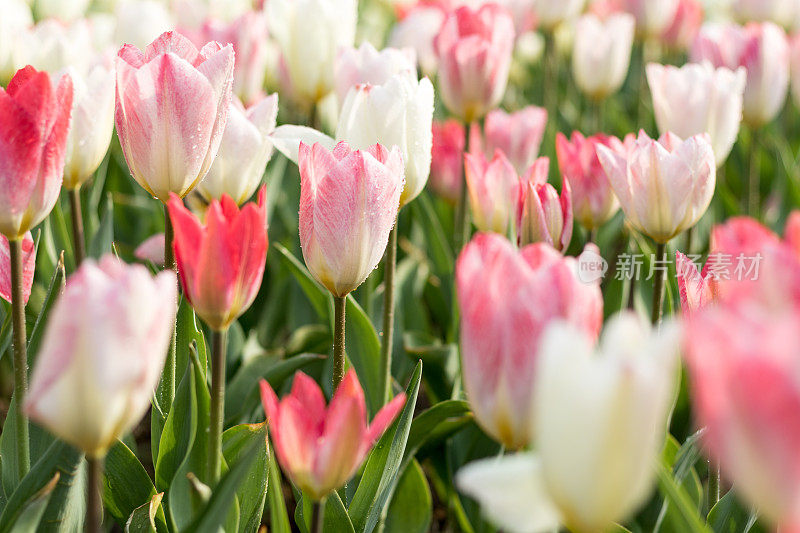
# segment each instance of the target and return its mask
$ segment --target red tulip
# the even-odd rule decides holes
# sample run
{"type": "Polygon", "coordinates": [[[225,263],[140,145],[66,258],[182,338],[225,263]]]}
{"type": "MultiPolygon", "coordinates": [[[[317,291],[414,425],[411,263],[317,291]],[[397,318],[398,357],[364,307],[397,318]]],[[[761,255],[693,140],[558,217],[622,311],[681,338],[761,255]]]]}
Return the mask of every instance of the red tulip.
{"type": "Polygon", "coordinates": [[[205,226],[185,207],[179,197],[173,194],[168,205],[175,236],[173,245],[180,278],[187,298],[199,316],[214,330],[224,330],[250,306],[257,294],[261,284],[266,258],[268,240],[267,235],[266,190],[264,186],[258,194],[258,203],[248,203],[240,211],[235,201],[225,194],[220,201],[212,200],[206,212],[206,222],[205,226]]]}
{"type": "Polygon", "coordinates": [[[456,267],[456,279],[461,321],[461,355],[465,390],[478,422],[488,434],[509,448],[516,449],[528,445],[532,436],[532,402],[539,344],[547,325],[557,320],[565,320],[578,327],[594,340],[598,337],[602,321],[603,305],[599,284],[578,281],[576,259],[564,257],[547,244],[537,243],[517,250],[513,244],[500,235],[483,233],[476,235],[460,254],[456,267]]]}
{"type": "Polygon", "coordinates": [[[262,402],[277,457],[284,471],[298,489],[302,490],[315,500],[319,500],[348,481],[356,472],[373,445],[398,415],[406,401],[404,393],[397,396],[377,413],[372,422],[368,426],[364,394],[355,373],[352,369],[347,372],[327,408],[322,390],[310,377],[301,372],[296,372],[290,394],[279,401],[271,386],[263,379],[260,384],[262,402]]]}
{"type": "MultiPolygon", "coordinates": [[[[34,276],[36,257],[36,248],[30,232],[27,232],[22,239],[22,263],[23,267],[22,278],[22,286],[24,303],[27,304],[30,294],[34,276]]],[[[0,235],[0,298],[2,298],[10,303],[12,300],[12,282],[11,278],[9,241],[4,235],[0,235]]]]}
{"type": "Polygon", "coordinates": [[[31,67],[25,67],[17,72],[4,91],[0,86],[0,233],[12,240],[18,239],[47,216],[55,204],[61,189],[67,137],[72,106],[73,93],[72,82],[70,76],[63,76],[55,88],[51,83],[50,76],[31,67]]]}
{"type": "Polygon", "coordinates": [[[460,7],[449,14],[435,39],[435,48],[439,62],[439,79],[442,98],[449,111],[468,123],[480,118],[499,104],[505,91],[511,63],[514,40],[514,22],[507,10],[499,5],[489,3],[476,9],[466,6],[460,7]]]}
{"type": "Polygon", "coordinates": [[[465,135],[464,126],[458,121],[453,119],[442,122],[433,121],[433,129],[432,159],[430,174],[430,183],[435,192],[447,200],[455,204],[458,200],[462,185],[463,165],[463,156],[465,148],[465,135]]]}

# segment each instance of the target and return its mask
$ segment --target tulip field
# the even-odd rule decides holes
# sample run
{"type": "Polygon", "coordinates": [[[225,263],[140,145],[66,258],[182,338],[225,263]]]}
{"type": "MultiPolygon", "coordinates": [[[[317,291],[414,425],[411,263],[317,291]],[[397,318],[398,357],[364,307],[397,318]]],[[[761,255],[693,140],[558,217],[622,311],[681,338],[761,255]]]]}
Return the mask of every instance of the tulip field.
{"type": "Polygon", "coordinates": [[[0,0],[0,532],[251,533],[800,533],[800,0],[0,0]]]}

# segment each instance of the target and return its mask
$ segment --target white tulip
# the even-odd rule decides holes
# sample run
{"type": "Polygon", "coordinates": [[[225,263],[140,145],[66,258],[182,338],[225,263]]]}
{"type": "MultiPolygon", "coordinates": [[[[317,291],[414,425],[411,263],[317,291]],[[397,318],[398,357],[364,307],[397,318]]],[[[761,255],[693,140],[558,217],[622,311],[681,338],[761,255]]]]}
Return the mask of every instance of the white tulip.
{"type": "Polygon", "coordinates": [[[416,53],[413,48],[407,48],[399,49],[388,47],[378,51],[370,42],[365,42],[358,48],[351,47],[343,49],[339,52],[336,62],[335,73],[336,90],[339,105],[343,104],[350,89],[356,85],[363,84],[379,85],[386,82],[395,74],[406,71],[416,73],[416,53]]]}
{"type": "Polygon", "coordinates": [[[549,30],[553,30],[558,25],[575,17],[583,10],[586,0],[534,0],[533,8],[540,23],[543,27],[549,30]]]}
{"type": "Polygon", "coordinates": [[[625,13],[618,13],[610,16],[603,20],[593,14],[584,15],[577,20],[572,60],[572,68],[576,84],[586,94],[596,100],[600,100],[618,91],[624,82],[628,73],[636,21],[632,15],[625,13]]]}
{"type": "Polygon", "coordinates": [[[38,70],[55,73],[67,67],[73,67],[84,73],[95,58],[96,53],[93,47],[91,27],[86,20],[79,20],[67,25],[54,19],[48,19],[36,24],[33,28],[17,37],[14,58],[16,68],[21,68],[27,65],[31,65],[38,70]]]}
{"type": "Polygon", "coordinates": [[[684,139],[703,133],[709,134],[718,168],[724,163],[737,138],[742,118],[743,95],[747,78],[745,67],[739,67],[735,72],[725,67],[715,69],[708,61],[701,64],[689,63],[680,68],[652,63],[647,65],[647,77],[652,95],[655,115],[659,130],[663,134],[669,131],[684,139]]]}
{"type": "Polygon", "coordinates": [[[273,94],[245,109],[237,97],[233,96],[219,151],[207,175],[197,186],[197,190],[208,202],[212,199],[220,199],[223,194],[230,196],[237,204],[241,204],[251,197],[260,184],[267,164],[273,151],[273,145],[269,136],[275,128],[278,106],[278,94],[273,94]]]}
{"type": "Polygon", "coordinates": [[[5,84],[13,75],[15,71],[14,50],[19,36],[25,32],[32,23],[32,17],[30,9],[24,0],[0,0],[0,45],[0,83],[5,84]]]}
{"type": "Polygon", "coordinates": [[[115,38],[117,46],[124,44],[132,44],[142,50],[164,32],[175,28],[171,15],[163,3],[156,0],[126,0],[119,3],[115,11],[116,21],[116,33],[115,38]]]}
{"type": "Polygon", "coordinates": [[[350,46],[354,44],[357,13],[357,4],[355,0],[271,0],[266,5],[267,17],[271,35],[278,44],[289,75],[291,90],[296,100],[314,105],[334,89],[334,68],[337,51],[341,48],[350,46]]]}
{"type": "Polygon", "coordinates": [[[389,45],[398,48],[410,47],[414,49],[422,72],[429,76],[433,76],[436,72],[438,60],[434,48],[433,41],[445,19],[445,13],[440,7],[418,4],[401,20],[394,27],[389,39],[389,45]]]}

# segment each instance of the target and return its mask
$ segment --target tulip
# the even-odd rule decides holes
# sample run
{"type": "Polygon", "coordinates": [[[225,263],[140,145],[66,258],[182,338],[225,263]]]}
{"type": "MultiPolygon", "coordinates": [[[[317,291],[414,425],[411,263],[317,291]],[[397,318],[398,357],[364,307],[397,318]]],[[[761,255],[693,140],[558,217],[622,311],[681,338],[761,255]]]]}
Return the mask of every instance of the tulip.
{"type": "Polygon", "coordinates": [[[703,22],[705,14],[703,4],[700,0],[679,0],[676,12],[671,22],[661,34],[661,41],[671,49],[679,51],[684,51],[689,49],[698,33],[703,22]]]}
{"type": "Polygon", "coordinates": [[[627,157],[601,145],[597,147],[597,154],[627,218],[634,228],[652,238],[658,243],[665,243],[678,234],[694,225],[705,212],[709,205],[714,192],[716,169],[713,150],[707,135],[698,135],[681,142],[667,135],[658,140],[651,139],[642,131],[627,157]]]}
{"type": "Polygon", "coordinates": [[[251,197],[261,182],[267,164],[273,152],[273,147],[269,134],[274,130],[278,109],[278,94],[273,94],[258,101],[245,110],[238,98],[233,97],[229,109],[227,121],[218,153],[206,176],[197,186],[197,191],[208,203],[213,199],[220,199],[225,195],[231,197],[238,206],[251,197]]]}
{"type": "Polygon", "coordinates": [[[511,62],[514,40],[514,29],[513,20],[507,10],[495,4],[486,4],[476,9],[463,5],[448,15],[435,39],[434,44],[438,59],[440,88],[443,101],[449,111],[467,123],[481,118],[490,110],[498,105],[505,91],[511,62]]]}
{"type": "Polygon", "coordinates": [[[25,403],[25,411],[36,421],[59,437],[94,457],[101,457],[117,439],[132,429],[146,412],[163,367],[176,310],[176,286],[174,273],[160,273],[154,279],[144,266],[126,265],[109,254],[98,263],[88,260],[70,277],[65,290],[51,312],[32,376],[30,394],[25,403]]]}
{"type": "Polygon", "coordinates": [[[456,281],[461,321],[461,354],[465,392],[479,424],[490,436],[511,449],[518,449],[530,443],[534,433],[531,410],[540,339],[547,324],[557,319],[565,319],[595,338],[602,323],[602,298],[598,283],[584,283],[578,280],[575,259],[563,257],[547,244],[539,243],[527,246],[518,251],[503,236],[492,234],[477,234],[461,253],[456,264],[456,281]]]}
{"type": "Polygon", "coordinates": [[[605,21],[592,14],[587,14],[578,19],[575,29],[575,38],[572,57],[572,70],[576,84],[586,95],[595,100],[602,100],[619,90],[626,78],[629,68],[635,25],[634,16],[624,13],[610,15],[605,21]]]}
{"type": "Polygon", "coordinates": [[[71,66],[76,68],[80,71],[85,71],[91,66],[91,60],[95,54],[92,45],[92,33],[89,23],[85,20],[78,20],[69,24],[53,19],[47,19],[41,21],[28,31],[21,34],[15,44],[14,61],[17,67],[28,65],[32,66],[38,70],[43,70],[54,73],[71,66]]]}
{"type": "Polygon", "coordinates": [[[510,228],[515,228],[521,216],[523,206],[525,185],[503,153],[498,150],[491,161],[487,161],[483,154],[465,154],[464,158],[466,182],[469,194],[470,205],[474,223],[479,231],[507,234],[510,228]]]}
{"type": "Polygon", "coordinates": [[[165,262],[165,237],[164,233],[158,233],[148,238],[137,247],[134,252],[134,256],[141,261],[148,261],[157,266],[163,266],[165,262]]]}
{"type": "Polygon", "coordinates": [[[446,13],[439,5],[433,4],[418,3],[395,25],[389,38],[389,45],[396,48],[404,48],[409,47],[415,50],[421,71],[428,76],[433,76],[437,70],[438,62],[434,44],[434,40],[440,29],[446,17],[446,13]]]}
{"type": "Polygon", "coordinates": [[[153,196],[166,204],[171,193],[185,197],[206,174],[219,148],[226,122],[231,94],[234,55],[232,46],[211,42],[198,51],[188,39],[177,33],[167,32],[151,43],[144,52],[131,45],[125,45],[119,51],[117,61],[117,92],[116,127],[124,155],[134,179],[153,196]]]}
{"type": "Polygon", "coordinates": [[[14,53],[17,42],[33,21],[29,6],[24,0],[0,0],[0,11],[3,15],[0,19],[0,84],[5,84],[12,76],[15,70],[14,53]]]}
{"type": "Polygon", "coordinates": [[[789,45],[784,31],[773,23],[751,23],[743,27],[732,25],[705,25],[692,46],[691,59],[696,62],[708,60],[717,67],[725,66],[733,70],[740,66],[746,67],[747,80],[744,92],[743,109],[744,120],[752,128],[759,128],[772,120],[782,108],[788,91],[789,79],[789,45]]]}
{"type": "Polygon", "coordinates": [[[688,315],[711,304],[715,299],[717,285],[714,272],[710,270],[713,263],[711,261],[707,262],[701,273],[695,264],[690,258],[678,251],[676,255],[676,271],[682,311],[684,315],[688,315]]]}
{"type": "Polygon", "coordinates": [[[372,85],[382,85],[389,81],[395,74],[406,72],[416,73],[416,53],[413,48],[404,48],[400,49],[388,47],[379,51],[366,40],[359,48],[350,47],[341,50],[336,58],[335,75],[336,93],[340,106],[344,103],[350,89],[355,86],[367,84],[372,85]]]}
{"type": "Polygon", "coordinates": [[[520,245],[530,244],[536,242],[545,242],[561,252],[565,251],[572,236],[573,222],[571,194],[569,183],[565,178],[563,185],[562,193],[560,197],[554,187],[546,182],[549,166],[549,159],[543,157],[536,161],[523,180],[523,191],[524,199],[519,234],[520,245]]]}
{"type": "Polygon", "coordinates": [[[432,127],[432,158],[430,176],[430,182],[434,191],[454,205],[458,200],[462,185],[464,154],[465,145],[464,126],[458,121],[453,118],[443,122],[434,121],[432,127]]]}
{"type": "Polygon", "coordinates": [[[580,14],[584,7],[586,0],[534,0],[533,8],[538,22],[548,31],[552,31],[560,24],[574,18],[580,14]]]}
{"type": "Polygon", "coordinates": [[[636,31],[641,37],[645,39],[658,37],[671,23],[674,19],[678,8],[679,0],[622,0],[621,3],[624,11],[633,14],[636,20],[636,31]]]}
{"type": "Polygon", "coordinates": [[[784,0],[732,0],[731,11],[743,24],[751,21],[764,22],[772,22],[786,28],[791,28],[794,24],[796,19],[798,6],[796,2],[784,0]]]}
{"type": "Polygon", "coordinates": [[[742,114],[742,99],[746,81],[746,70],[740,66],[735,72],[723,67],[716,69],[707,61],[702,64],[687,64],[680,68],[652,63],[647,65],[647,77],[653,97],[653,105],[659,130],[663,134],[669,131],[683,138],[705,133],[709,134],[718,168],[722,165],[729,154],[737,137],[742,114]]]}
{"type": "Polygon", "coordinates": [[[622,142],[615,137],[599,134],[587,138],[575,130],[569,140],[560,132],[556,139],[556,150],[560,169],[565,181],[570,184],[573,211],[576,220],[590,231],[595,231],[612,217],[619,208],[619,203],[609,183],[604,170],[597,155],[597,146],[605,146],[618,153],[625,154],[626,149],[622,142]]]}
{"type": "Polygon", "coordinates": [[[392,76],[382,85],[359,85],[351,89],[343,104],[335,136],[356,148],[365,149],[376,144],[381,144],[388,147],[397,146],[400,150],[405,167],[405,186],[400,198],[400,208],[418,196],[425,186],[430,171],[432,146],[433,86],[427,78],[417,81],[416,75],[407,71],[392,76]]]}
{"type": "Polygon", "coordinates": [[[267,22],[264,12],[248,11],[229,24],[215,19],[205,21],[194,41],[199,48],[209,41],[216,41],[222,43],[231,43],[234,49],[233,94],[237,96],[248,105],[254,103],[263,97],[263,83],[269,57],[267,34],[267,22]]]}
{"type": "Polygon", "coordinates": [[[271,34],[279,46],[288,74],[293,96],[300,102],[314,104],[334,89],[334,68],[337,51],[341,48],[352,46],[354,42],[357,13],[357,3],[353,0],[274,0],[266,3],[267,18],[270,25],[271,34]]]}
{"type": "Polygon", "coordinates": [[[46,217],[56,202],[61,187],[73,94],[72,82],[69,76],[64,76],[54,88],[47,73],[37,71],[30,66],[17,72],[4,91],[0,87],[0,151],[3,155],[0,165],[0,232],[11,240],[17,240],[46,217]]]}
{"type": "Polygon", "coordinates": [[[470,152],[483,152],[490,158],[497,150],[501,150],[513,165],[517,173],[521,175],[532,165],[537,158],[547,123],[547,110],[531,105],[511,114],[499,109],[489,112],[484,119],[483,138],[478,124],[473,124],[470,139],[470,152]]]}
{"type": "MultiPolygon", "coordinates": [[[[31,291],[34,276],[36,256],[36,247],[29,231],[23,237],[21,241],[22,261],[22,295],[24,303],[27,304],[31,291]]],[[[11,268],[10,245],[8,240],[4,235],[0,235],[0,297],[10,303],[12,303],[12,281],[11,268]]]]}
{"type": "Polygon", "coordinates": [[[281,466],[294,485],[317,502],[346,483],[356,472],[371,448],[402,410],[406,399],[404,394],[398,395],[375,415],[372,423],[368,425],[364,393],[353,369],[350,369],[344,378],[327,407],[322,391],[313,379],[299,371],[295,375],[290,394],[279,401],[271,386],[264,379],[260,381],[261,398],[276,455],[281,466]]]}
{"type": "Polygon", "coordinates": [[[131,44],[138,48],[143,49],[162,34],[174,28],[175,24],[171,15],[164,3],[158,0],[122,0],[116,6],[114,13],[116,24],[114,39],[116,45],[131,44]],[[134,19],[137,23],[131,23],[134,19]]]}

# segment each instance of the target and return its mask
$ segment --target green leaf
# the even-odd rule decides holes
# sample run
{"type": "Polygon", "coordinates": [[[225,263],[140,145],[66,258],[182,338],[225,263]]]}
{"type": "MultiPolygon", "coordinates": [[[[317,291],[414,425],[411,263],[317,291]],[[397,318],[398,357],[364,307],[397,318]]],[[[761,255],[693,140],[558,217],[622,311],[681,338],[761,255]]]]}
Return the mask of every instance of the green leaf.
{"type": "Polygon", "coordinates": [[[423,533],[428,532],[432,516],[432,496],[424,472],[417,461],[412,461],[402,474],[387,512],[384,531],[388,533],[423,533]]]}
{"type": "Polygon", "coordinates": [[[283,496],[280,470],[273,451],[270,448],[270,458],[268,467],[269,471],[268,494],[269,502],[270,530],[274,533],[291,533],[291,527],[286,507],[283,496]]]}
{"type": "MultiPolygon", "coordinates": [[[[683,445],[679,444],[672,435],[668,435],[665,444],[662,460],[665,465],[671,468],[675,482],[683,488],[699,514],[701,510],[703,501],[703,490],[698,474],[694,468],[695,464],[700,457],[700,450],[699,441],[704,430],[700,430],[687,438],[683,445]]],[[[662,504],[654,529],[654,533],[660,532],[662,525],[666,525],[666,530],[680,533],[683,529],[683,519],[679,511],[665,499],[662,504]]]]}
{"type": "Polygon", "coordinates": [[[685,489],[676,482],[669,467],[661,463],[657,469],[658,480],[660,489],[666,501],[678,511],[681,522],[681,531],[688,533],[710,533],[711,530],[705,525],[700,516],[696,506],[685,489]]]}
{"type": "Polygon", "coordinates": [[[196,398],[194,369],[191,364],[186,370],[176,392],[175,399],[164,426],[159,445],[157,460],[155,466],[155,485],[159,490],[164,491],[168,489],[180,466],[188,455],[195,437],[197,426],[197,402],[196,398]]]}
{"type": "Polygon", "coordinates": [[[223,433],[223,453],[227,464],[235,464],[242,456],[252,442],[259,442],[258,453],[243,483],[237,487],[237,498],[240,509],[239,531],[244,532],[256,531],[261,521],[266,498],[268,483],[268,463],[267,434],[266,423],[240,425],[230,428],[223,433]]]}
{"type": "Polygon", "coordinates": [[[345,353],[355,369],[364,390],[366,401],[370,414],[374,415],[383,405],[380,382],[380,341],[373,325],[361,307],[356,301],[352,295],[347,295],[346,316],[345,353]]]}
{"type": "Polygon", "coordinates": [[[158,524],[158,516],[164,517],[162,502],[164,493],[157,493],[152,496],[148,502],[134,509],[130,515],[125,525],[125,533],[156,533],[160,530],[158,524]]]}
{"type": "Polygon", "coordinates": [[[757,514],[753,511],[744,507],[737,501],[735,493],[732,489],[722,497],[710,511],[707,518],[707,524],[713,529],[714,533],[737,533],[750,531],[757,519],[757,514]]]}
{"type": "Polygon", "coordinates": [[[427,192],[424,192],[417,197],[416,201],[412,203],[412,208],[415,216],[414,218],[421,223],[424,229],[423,233],[427,241],[427,249],[437,273],[442,274],[452,272],[454,263],[452,247],[448,241],[447,234],[443,229],[427,192]]]}
{"type": "Polygon", "coordinates": [[[111,253],[114,237],[113,218],[114,220],[114,207],[111,195],[107,193],[104,205],[104,212],[99,226],[96,233],[91,237],[87,250],[88,256],[93,258],[98,259],[107,253],[111,253]]]}
{"type": "Polygon", "coordinates": [[[86,511],[86,463],[80,460],[71,465],[66,465],[59,470],[60,476],[43,516],[37,532],[45,533],[49,532],[78,531],[83,528],[86,511]]]}
{"type": "Polygon", "coordinates": [[[225,416],[226,422],[231,422],[252,410],[259,402],[258,382],[261,378],[268,381],[274,390],[278,390],[285,380],[290,377],[298,370],[312,363],[324,360],[325,356],[314,354],[300,354],[287,359],[283,359],[267,355],[257,356],[241,367],[227,385],[225,397],[225,416]]]}
{"type": "Polygon", "coordinates": [[[280,244],[274,242],[273,246],[279,252],[284,264],[289,270],[298,282],[318,315],[321,318],[329,323],[333,318],[333,302],[329,292],[314,279],[304,265],[288,250],[280,244]]]}
{"type": "MultiPolygon", "coordinates": [[[[17,488],[10,497],[0,516],[0,533],[5,533],[9,531],[23,512],[26,505],[58,472],[60,485],[64,478],[71,479],[81,463],[83,456],[78,450],[57,439],[35,464],[19,484],[17,488]]],[[[52,494],[46,509],[57,508],[64,502],[55,500],[52,494]]]]}
{"type": "Polygon", "coordinates": [[[29,366],[33,366],[38,353],[45,325],[51,309],[59,297],[64,292],[66,278],[62,254],[57,264],[48,289],[44,302],[28,339],[27,350],[28,362],[29,366]]]}
{"type": "MultiPolygon", "coordinates": [[[[338,493],[334,491],[325,499],[325,507],[322,526],[323,532],[348,533],[355,533],[354,527],[338,493]]],[[[308,533],[310,529],[313,511],[311,500],[303,494],[296,508],[295,516],[295,520],[301,532],[308,533]]]]}
{"type": "Polygon", "coordinates": [[[406,391],[406,403],[398,418],[377,442],[369,456],[355,494],[349,508],[349,513],[357,532],[370,533],[378,522],[399,478],[400,468],[404,454],[418,394],[422,372],[422,362],[416,366],[406,391]]]}
{"type": "Polygon", "coordinates": [[[60,478],[60,474],[56,472],[52,479],[35,495],[31,499],[25,506],[15,522],[12,529],[12,533],[26,533],[37,530],[53,492],[60,478]]]}
{"type": "Polygon", "coordinates": [[[460,400],[449,400],[439,403],[420,413],[412,422],[406,447],[404,463],[408,463],[422,446],[429,442],[437,440],[456,432],[473,419],[472,413],[468,403],[460,400]]]}
{"type": "Polygon", "coordinates": [[[438,402],[451,398],[454,384],[458,379],[459,365],[457,344],[442,344],[439,340],[428,334],[420,332],[406,332],[403,338],[404,347],[408,357],[415,361],[422,360],[426,369],[424,380],[428,394],[432,397],[432,402],[438,402]]]}
{"type": "Polygon", "coordinates": [[[199,515],[186,530],[195,533],[217,533],[225,522],[230,510],[236,503],[237,488],[242,484],[252,469],[254,463],[262,452],[263,448],[263,443],[255,441],[250,443],[240,455],[238,461],[232,465],[230,469],[220,480],[216,486],[210,500],[199,515]]]}
{"type": "MultiPolygon", "coordinates": [[[[133,452],[122,441],[117,441],[105,457],[104,466],[103,489],[103,502],[107,511],[111,514],[120,525],[124,525],[136,509],[148,504],[156,496],[157,492],[146,471],[133,452]]],[[[163,510],[159,505],[156,514],[153,518],[156,529],[161,533],[165,533],[167,529],[165,517],[163,510]]]]}
{"type": "MultiPolygon", "coordinates": [[[[12,494],[20,482],[18,475],[17,458],[17,450],[18,440],[16,436],[16,400],[12,394],[11,400],[0,438],[0,455],[3,459],[1,476],[3,488],[6,495],[12,494]]],[[[42,455],[46,453],[55,440],[54,436],[36,424],[29,424],[29,437],[31,462],[35,463],[42,455]]]]}

